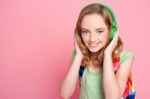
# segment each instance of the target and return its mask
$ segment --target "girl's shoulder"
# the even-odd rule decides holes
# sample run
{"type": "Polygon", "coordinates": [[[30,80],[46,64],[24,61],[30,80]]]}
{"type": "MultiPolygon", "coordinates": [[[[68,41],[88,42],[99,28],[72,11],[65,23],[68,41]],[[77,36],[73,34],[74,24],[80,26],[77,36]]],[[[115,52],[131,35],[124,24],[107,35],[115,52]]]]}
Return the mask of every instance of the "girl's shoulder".
{"type": "Polygon", "coordinates": [[[74,48],[73,51],[72,50],[70,58],[73,62],[76,52],[76,50],[74,48]]]}
{"type": "Polygon", "coordinates": [[[128,50],[122,50],[120,53],[120,62],[121,64],[125,62],[126,60],[130,58],[134,58],[134,53],[128,50]]]}
{"type": "MultiPolygon", "coordinates": [[[[125,62],[126,60],[130,58],[134,58],[134,53],[131,51],[124,49],[120,51],[120,62],[121,64],[125,62]]],[[[76,50],[74,48],[72,52],[71,53],[71,57],[70,55],[71,61],[73,61],[76,53],[76,50]]]]}

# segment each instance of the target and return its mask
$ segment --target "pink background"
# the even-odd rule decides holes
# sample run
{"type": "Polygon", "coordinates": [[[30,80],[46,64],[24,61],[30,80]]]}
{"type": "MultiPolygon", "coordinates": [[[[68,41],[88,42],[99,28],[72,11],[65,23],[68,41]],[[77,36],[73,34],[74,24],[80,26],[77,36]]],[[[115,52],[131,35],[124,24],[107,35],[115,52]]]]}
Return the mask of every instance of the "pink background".
{"type": "MultiPolygon", "coordinates": [[[[150,73],[149,68],[150,48],[149,44],[150,40],[150,19],[149,21],[150,15],[149,7],[150,1],[148,0],[103,0],[99,1],[93,0],[88,1],[78,0],[52,0],[54,1],[46,0],[1,0],[0,3],[0,99],[60,99],[59,90],[59,86],[61,81],[65,75],[68,69],[69,65],[70,58],[70,54],[74,47],[73,44],[73,33],[77,19],[79,13],[81,8],[86,4],[94,2],[100,2],[111,6],[114,10],[118,19],[118,23],[120,28],[120,35],[124,42],[124,47],[128,50],[134,53],[135,57],[133,68],[137,94],[135,99],[148,99],[150,90],[150,73]]],[[[78,87],[71,99],[76,99],[79,95],[79,87],[78,87]]]]}

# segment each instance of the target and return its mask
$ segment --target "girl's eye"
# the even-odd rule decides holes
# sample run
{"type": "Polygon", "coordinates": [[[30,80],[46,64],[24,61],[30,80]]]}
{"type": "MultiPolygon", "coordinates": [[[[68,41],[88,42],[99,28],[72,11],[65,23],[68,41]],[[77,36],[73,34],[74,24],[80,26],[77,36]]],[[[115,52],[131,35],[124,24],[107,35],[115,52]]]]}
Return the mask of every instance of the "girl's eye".
{"type": "Polygon", "coordinates": [[[99,34],[103,33],[103,31],[98,31],[99,34]]]}
{"type": "Polygon", "coordinates": [[[86,34],[90,32],[87,31],[81,31],[81,33],[86,34]]]}

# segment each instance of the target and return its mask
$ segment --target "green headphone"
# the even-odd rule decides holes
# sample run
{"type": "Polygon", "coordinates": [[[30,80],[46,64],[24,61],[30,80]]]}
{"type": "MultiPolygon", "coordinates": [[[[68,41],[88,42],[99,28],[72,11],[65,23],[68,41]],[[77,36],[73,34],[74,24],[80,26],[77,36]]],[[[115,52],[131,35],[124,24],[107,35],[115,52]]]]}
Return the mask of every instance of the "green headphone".
{"type": "Polygon", "coordinates": [[[100,6],[104,7],[110,14],[112,18],[112,22],[113,20],[112,25],[112,29],[110,35],[110,39],[113,39],[115,35],[117,30],[117,26],[116,17],[112,9],[109,7],[103,4],[97,3],[94,4],[98,4],[100,6]]]}

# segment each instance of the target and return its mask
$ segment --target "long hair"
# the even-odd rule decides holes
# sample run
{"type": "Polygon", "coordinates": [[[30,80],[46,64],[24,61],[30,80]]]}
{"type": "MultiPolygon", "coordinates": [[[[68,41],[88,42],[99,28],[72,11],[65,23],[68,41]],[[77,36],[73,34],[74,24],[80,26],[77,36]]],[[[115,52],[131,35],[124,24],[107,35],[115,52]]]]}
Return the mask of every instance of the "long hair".
{"type": "MultiPolygon", "coordinates": [[[[89,14],[96,14],[101,15],[108,29],[109,35],[111,31],[112,22],[112,18],[109,12],[109,11],[102,6],[98,5],[100,4],[94,3],[92,4],[87,5],[89,6],[84,7],[80,13],[76,24],[75,31],[75,35],[77,39],[77,42],[81,51],[83,55],[84,56],[81,64],[84,66],[88,66],[91,60],[94,66],[98,66],[102,67],[103,65],[104,51],[107,46],[108,46],[111,41],[110,39],[109,39],[104,47],[97,52],[95,53],[91,53],[83,42],[81,35],[81,24],[82,20],[84,17],[85,16],[89,14]]],[[[123,43],[120,37],[118,39],[117,45],[113,51],[112,58],[116,50],[119,52],[123,49],[123,43]]]]}

